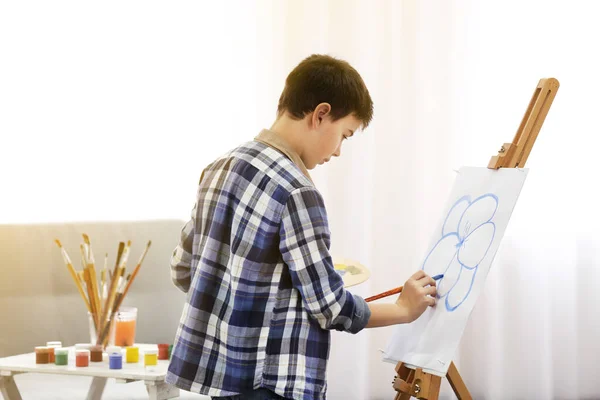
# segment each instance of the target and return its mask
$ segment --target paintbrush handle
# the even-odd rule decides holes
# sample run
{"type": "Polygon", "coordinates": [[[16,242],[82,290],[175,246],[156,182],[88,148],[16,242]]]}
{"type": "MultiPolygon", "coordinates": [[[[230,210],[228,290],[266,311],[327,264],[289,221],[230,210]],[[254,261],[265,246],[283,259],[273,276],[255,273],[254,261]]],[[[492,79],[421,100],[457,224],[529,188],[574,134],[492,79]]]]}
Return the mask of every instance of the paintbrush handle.
{"type": "Polygon", "coordinates": [[[91,314],[92,310],[90,304],[87,299],[82,286],[79,280],[77,273],[72,265],[73,264],[68,263],[67,267],[72,277],[81,296],[85,303],[86,307],[91,314]]]}
{"type": "Polygon", "coordinates": [[[376,295],[366,298],[365,301],[368,302],[374,301],[383,298],[398,294],[402,292],[403,286],[400,286],[400,287],[386,291],[376,295]]]}
{"type": "Polygon", "coordinates": [[[131,285],[139,270],[141,266],[142,265],[138,264],[135,269],[126,285],[124,290],[123,293],[122,298],[124,298],[128,292],[131,285]]]}
{"type": "MultiPolygon", "coordinates": [[[[401,293],[403,289],[403,286],[400,286],[400,287],[393,289],[387,291],[371,297],[365,299],[366,302],[370,302],[376,300],[387,297],[392,295],[401,293]]],[[[445,274],[439,274],[432,277],[433,280],[437,281],[443,278],[445,274]]]]}

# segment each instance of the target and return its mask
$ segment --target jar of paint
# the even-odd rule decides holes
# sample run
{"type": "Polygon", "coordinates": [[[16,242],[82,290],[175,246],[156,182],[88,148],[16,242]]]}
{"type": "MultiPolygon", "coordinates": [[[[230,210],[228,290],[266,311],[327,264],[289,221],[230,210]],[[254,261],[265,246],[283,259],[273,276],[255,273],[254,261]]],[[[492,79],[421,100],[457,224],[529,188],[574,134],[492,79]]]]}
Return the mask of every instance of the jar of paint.
{"type": "Polygon", "coordinates": [[[121,352],[117,353],[114,352],[109,354],[109,369],[122,369],[122,356],[121,352]]]}
{"type": "Polygon", "coordinates": [[[102,362],[103,360],[103,350],[102,346],[98,345],[95,345],[90,347],[90,361],[93,362],[102,362]]]}
{"type": "Polygon", "coordinates": [[[114,345],[119,346],[133,346],[135,342],[135,338],[137,317],[137,307],[121,307],[114,317],[115,330],[114,337],[114,345]]]}
{"type": "Polygon", "coordinates": [[[36,364],[48,364],[49,362],[49,354],[50,348],[46,346],[36,346],[35,349],[36,360],[36,364]]]}
{"type": "Polygon", "coordinates": [[[76,350],[75,354],[76,358],[76,367],[88,367],[89,364],[90,350],[82,349],[80,350],[76,350]]]}
{"type": "Polygon", "coordinates": [[[169,344],[158,344],[158,359],[161,360],[168,360],[169,358],[169,344]]]}
{"type": "Polygon", "coordinates": [[[172,355],[172,353],[173,345],[171,345],[169,346],[169,350],[168,354],[169,360],[171,359],[172,355]]]}
{"type": "Polygon", "coordinates": [[[149,366],[153,366],[157,365],[158,355],[158,349],[156,348],[149,348],[144,350],[144,366],[148,367],[149,366]]]}
{"type": "Polygon", "coordinates": [[[70,352],[70,360],[74,362],[75,361],[75,357],[77,350],[88,350],[90,349],[92,345],[89,343],[79,343],[75,344],[70,352]]]}
{"type": "Polygon", "coordinates": [[[55,359],[55,365],[68,365],[68,356],[69,350],[66,348],[62,348],[58,347],[54,349],[55,359]]]}
{"type": "Polygon", "coordinates": [[[139,348],[135,346],[130,346],[126,348],[126,362],[129,363],[138,363],[139,361],[139,348]]]}

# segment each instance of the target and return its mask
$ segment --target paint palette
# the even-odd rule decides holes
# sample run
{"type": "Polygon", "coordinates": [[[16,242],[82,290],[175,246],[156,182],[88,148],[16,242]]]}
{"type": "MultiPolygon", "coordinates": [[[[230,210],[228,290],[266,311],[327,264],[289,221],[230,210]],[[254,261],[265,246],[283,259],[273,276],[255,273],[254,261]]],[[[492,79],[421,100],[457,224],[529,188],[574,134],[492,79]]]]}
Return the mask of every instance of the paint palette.
{"type": "Polygon", "coordinates": [[[344,283],[344,287],[349,287],[357,285],[366,281],[370,276],[370,271],[366,267],[359,263],[355,261],[347,259],[337,258],[334,261],[334,267],[337,273],[342,276],[344,283]]]}

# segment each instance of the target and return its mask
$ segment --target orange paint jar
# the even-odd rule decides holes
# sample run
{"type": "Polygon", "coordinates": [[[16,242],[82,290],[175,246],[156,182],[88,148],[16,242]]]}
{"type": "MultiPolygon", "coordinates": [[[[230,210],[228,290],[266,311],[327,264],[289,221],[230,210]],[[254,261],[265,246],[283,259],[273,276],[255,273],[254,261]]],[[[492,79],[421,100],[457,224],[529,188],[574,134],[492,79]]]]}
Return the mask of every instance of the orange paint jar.
{"type": "Polygon", "coordinates": [[[121,307],[114,318],[115,327],[114,340],[114,345],[124,347],[133,346],[135,342],[135,338],[137,317],[137,308],[133,307],[121,307]]]}
{"type": "Polygon", "coordinates": [[[81,350],[76,350],[76,367],[88,367],[89,365],[90,351],[88,350],[83,349],[81,350]]]}
{"type": "Polygon", "coordinates": [[[49,362],[49,353],[51,349],[49,347],[45,346],[37,346],[39,347],[35,347],[36,363],[37,364],[48,364],[49,362]]]}

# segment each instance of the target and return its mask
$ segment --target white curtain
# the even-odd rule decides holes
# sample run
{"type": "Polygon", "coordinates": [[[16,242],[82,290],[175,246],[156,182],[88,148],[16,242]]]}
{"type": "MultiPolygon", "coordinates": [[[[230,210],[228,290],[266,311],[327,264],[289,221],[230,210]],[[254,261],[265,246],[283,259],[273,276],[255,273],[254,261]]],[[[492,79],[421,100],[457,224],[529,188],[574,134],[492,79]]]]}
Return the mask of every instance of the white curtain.
{"type": "MultiPolygon", "coordinates": [[[[342,157],[313,174],[326,199],[333,236],[333,254],[359,260],[372,270],[372,279],[352,290],[365,296],[400,285],[418,267],[458,168],[463,165],[485,166],[503,142],[511,142],[539,78],[554,76],[562,83],[527,165],[531,171],[481,297],[471,317],[455,361],[474,399],[571,399],[600,398],[597,384],[600,326],[598,314],[600,270],[599,197],[596,187],[600,125],[598,119],[600,8],[595,2],[504,1],[500,3],[473,1],[314,1],[137,2],[92,4],[77,2],[3,2],[0,7],[0,102],[2,222],[170,218],[187,218],[202,167],[216,156],[271,125],[285,76],[301,59],[312,53],[328,53],[350,61],[365,79],[376,105],[373,125],[344,145],[342,157]]],[[[393,364],[382,363],[379,349],[385,348],[392,329],[366,330],[355,336],[335,333],[329,373],[329,399],[392,399],[393,364]]],[[[442,398],[453,398],[445,382],[442,398]]]]}

